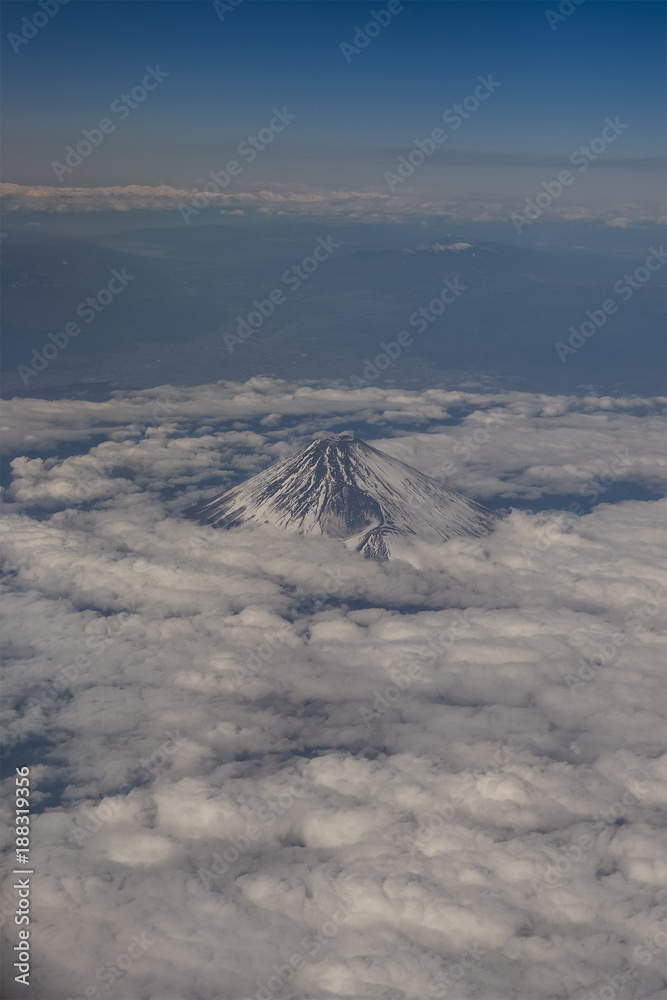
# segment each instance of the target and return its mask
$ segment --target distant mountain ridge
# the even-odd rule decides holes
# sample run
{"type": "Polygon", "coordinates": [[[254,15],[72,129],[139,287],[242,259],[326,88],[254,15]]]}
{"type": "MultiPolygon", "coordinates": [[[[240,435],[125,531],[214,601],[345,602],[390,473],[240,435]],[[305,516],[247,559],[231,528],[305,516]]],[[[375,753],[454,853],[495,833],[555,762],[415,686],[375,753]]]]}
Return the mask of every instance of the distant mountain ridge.
{"type": "Polygon", "coordinates": [[[210,500],[202,502],[184,512],[187,517],[218,527],[228,528],[248,522],[271,524],[299,534],[318,534],[341,539],[368,557],[383,559],[390,557],[392,538],[415,538],[437,541],[468,535],[478,536],[490,531],[495,515],[479,504],[360,440],[341,435],[318,439],[297,454],[265,470],[244,483],[210,500]]]}
{"type": "Polygon", "coordinates": [[[465,242],[456,242],[444,244],[439,242],[435,242],[428,245],[422,245],[418,247],[418,251],[445,252],[454,252],[458,253],[469,249],[474,251],[474,247],[473,244],[465,242]]]}

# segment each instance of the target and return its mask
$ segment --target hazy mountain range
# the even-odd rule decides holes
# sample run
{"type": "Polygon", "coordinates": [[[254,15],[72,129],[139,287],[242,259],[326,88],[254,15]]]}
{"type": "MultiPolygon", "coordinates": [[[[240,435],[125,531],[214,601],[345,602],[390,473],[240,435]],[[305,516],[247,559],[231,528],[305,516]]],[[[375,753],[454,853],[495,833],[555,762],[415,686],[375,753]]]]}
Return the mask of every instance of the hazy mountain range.
{"type": "Polygon", "coordinates": [[[595,338],[564,365],[553,347],[586,319],[586,312],[610,297],[615,282],[641,261],[629,255],[516,246],[448,233],[422,244],[411,234],[383,231],[350,240],[348,230],[324,231],[312,224],[244,230],[222,225],[153,227],[95,237],[48,236],[25,230],[11,234],[2,244],[5,389],[35,395],[51,386],[89,380],[139,387],[168,381],[195,384],[204,380],[248,378],[255,374],[352,382],[404,330],[412,339],[399,360],[374,376],[377,385],[421,386],[466,381],[481,388],[495,386],[569,392],[592,386],[603,392],[658,392],[664,349],[660,312],[664,280],[660,273],[619,309],[595,338]],[[66,322],[80,321],[88,297],[105,288],[114,269],[132,276],[122,294],[82,327],[82,335],[26,385],[17,372],[66,322]],[[226,340],[273,291],[281,293],[280,301],[247,341],[230,349],[226,340]],[[448,281],[460,292],[427,321],[414,317],[440,295],[448,281]],[[320,239],[339,245],[313,270],[300,270],[320,239]]]}

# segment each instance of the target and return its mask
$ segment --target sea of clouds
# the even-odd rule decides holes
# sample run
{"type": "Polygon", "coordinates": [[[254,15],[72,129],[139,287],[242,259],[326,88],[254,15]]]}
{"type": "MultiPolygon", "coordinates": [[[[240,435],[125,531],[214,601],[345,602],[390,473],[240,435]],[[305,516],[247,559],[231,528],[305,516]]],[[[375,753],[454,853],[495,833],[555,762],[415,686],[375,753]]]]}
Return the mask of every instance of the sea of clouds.
{"type": "MultiPolygon", "coordinates": [[[[256,378],[248,383],[116,392],[107,403],[15,399],[5,406],[5,447],[14,458],[3,528],[6,675],[4,723],[13,765],[32,768],[32,986],[15,985],[6,962],[4,996],[62,1000],[245,1000],[341,998],[527,1000],[665,998],[664,722],[664,500],[603,501],[623,482],[656,494],[664,480],[662,400],[301,386],[256,378]],[[509,510],[489,537],[405,546],[399,560],[367,561],[334,540],[250,525],[225,532],[182,519],[181,510],[254,474],[325,432],[351,428],[375,446],[485,503],[501,497],[509,510]],[[511,507],[567,494],[575,496],[576,512],[511,507]]],[[[3,932],[10,949],[16,942],[14,876],[6,876],[0,892],[3,932]]]]}

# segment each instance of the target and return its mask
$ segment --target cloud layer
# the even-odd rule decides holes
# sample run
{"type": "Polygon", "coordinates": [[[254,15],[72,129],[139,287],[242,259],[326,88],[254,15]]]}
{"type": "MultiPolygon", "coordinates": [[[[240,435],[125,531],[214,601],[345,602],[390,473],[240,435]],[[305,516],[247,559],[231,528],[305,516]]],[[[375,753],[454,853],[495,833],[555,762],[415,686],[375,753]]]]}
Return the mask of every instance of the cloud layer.
{"type": "MultiPolygon", "coordinates": [[[[598,503],[590,495],[623,480],[655,486],[659,480],[658,401],[308,388],[257,379],[248,384],[116,394],[109,403],[15,401],[15,448],[27,437],[36,447],[106,433],[106,440],[64,460],[18,457],[4,529],[8,653],[5,721],[17,763],[33,767],[34,937],[40,949],[31,996],[146,1000],[373,997],[400,1000],[446,997],[522,1000],[664,998],[663,725],[663,502],[598,503]],[[381,448],[482,498],[574,493],[582,502],[581,517],[564,511],[512,511],[488,538],[406,548],[397,562],[369,562],[332,540],[249,527],[222,533],[179,517],[192,499],[264,467],[320,430],[348,421],[377,431],[381,448]],[[172,410],[141,430],[159,399],[169,399],[172,410]],[[448,407],[464,411],[460,423],[449,423],[448,407]]],[[[16,940],[11,875],[0,895],[6,939],[16,940]]],[[[3,996],[25,995],[9,981],[3,996]]]]}
{"type": "MultiPolygon", "coordinates": [[[[212,192],[203,196],[196,190],[179,189],[168,185],[136,185],[101,187],[61,187],[4,183],[0,187],[0,201],[6,211],[78,212],[83,211],[182,210],[187,221],[203,207],[218,208],[223,215],[259,214],[269,216],[299,216],[373,222],[392,222],[415,218],[441,218],[457,222],[509,221],[513,213],[525,213],[526,198],[485,199],[466,197],[444,199],[411,189],[394,193],[382,190],[320,190],[302,185],[293,190],[280,188],[242,191],[234,193],[212,192]]],[[[616,227],[665,222],[664,205],[645,206],[634,203],[601,205],[569,200],[565,205],[556,202],[540,213],[542,220],[598,221],[616,227]]]]}

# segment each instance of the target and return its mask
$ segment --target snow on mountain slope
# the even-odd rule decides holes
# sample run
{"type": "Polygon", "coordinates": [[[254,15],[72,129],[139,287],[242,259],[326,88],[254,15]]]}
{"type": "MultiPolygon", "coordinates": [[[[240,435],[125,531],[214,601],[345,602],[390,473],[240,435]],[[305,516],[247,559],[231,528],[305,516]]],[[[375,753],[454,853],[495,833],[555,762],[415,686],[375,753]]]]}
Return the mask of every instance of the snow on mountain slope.
{"type": "Polygon", "coordinates": [[[275,465],[227,492],[186,510],[186,516],[214,526],[227,528],[250,521],[278,526],[297,533],[319,533],[344,540],[368,557],[385,558],[389,557],[392,537],[444,540],[460,535],[481,535],[491,529],[494,515],[482,506],[362,441],[345,436],[330,436],[315,441],[299,453],[275,465]]]}
{"type": "Polygon", "coordinates": [[[462,251],[470,249],[474,250],[473,244],[465,242],[456,242],[445,244],[437,242],[431,244],[418,247],[418,251],[425,251],[434,253],[451,252],[459,253],[462,251]]]}

